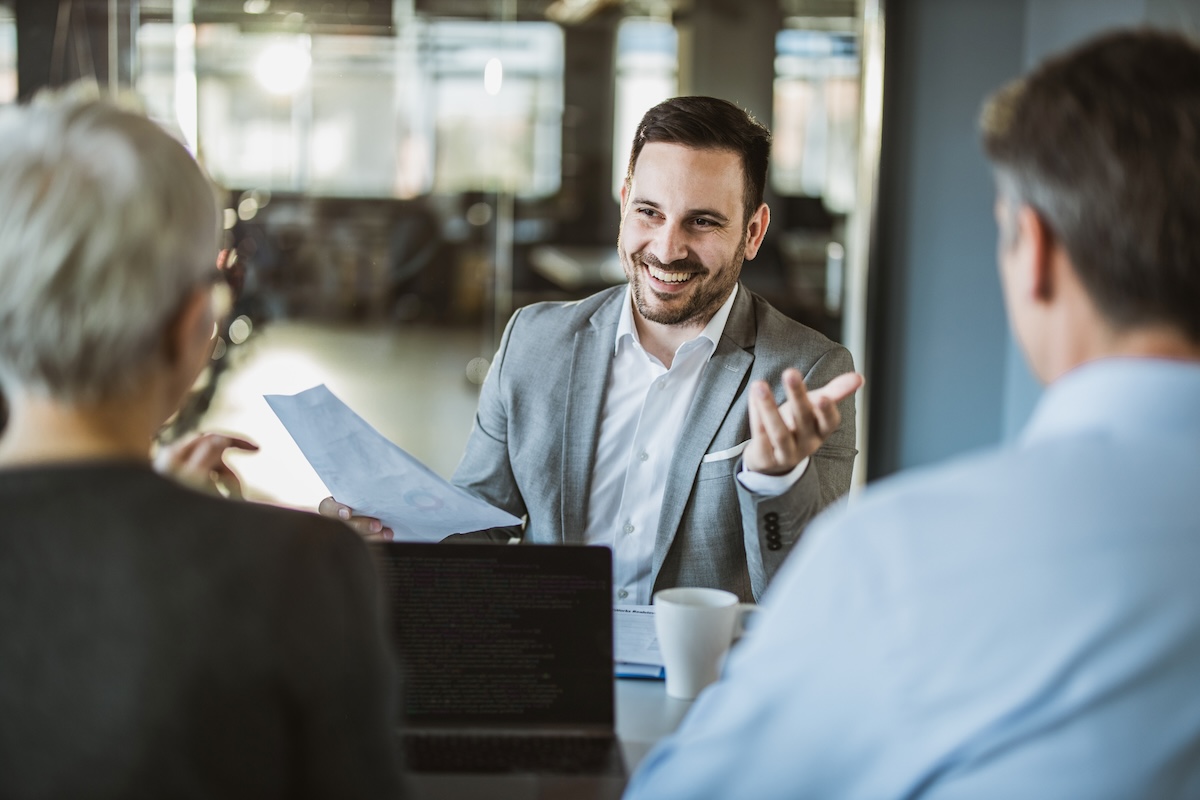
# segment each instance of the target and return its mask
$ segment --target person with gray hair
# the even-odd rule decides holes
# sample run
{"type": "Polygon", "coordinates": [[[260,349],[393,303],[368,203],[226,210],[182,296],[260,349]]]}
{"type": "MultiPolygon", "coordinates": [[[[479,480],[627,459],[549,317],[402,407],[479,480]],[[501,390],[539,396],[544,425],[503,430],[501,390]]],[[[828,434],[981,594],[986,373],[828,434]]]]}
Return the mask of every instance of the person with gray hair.
{"type": "Polygon", "coordinates": [[[28,106],[0,108],[0,388],[9,407],[0,447],[0,686],[0,797],[396,797],[400,780],[394,745],[395,669],[383,629],[374,567],[364,542],[345,527],[309,514],[225,500],[186,488],[153,472],[149,462],[151,440],[209,359],[214,322],[226,311],[226,288],[216,265],[220,228],[215,189],[186,149],[151,120],[108,102],[69,92],[41,96],[28,106]]]}
{"type": "Polygon", "coordinates": [[[990,98],[982,117],[983,145],[996,174],[1000,278],[1012,328],[1036,376],[1049,385],[1019,443],[870,487],[852,508],[822,517],[772,585],[756,627],[730,657],[724,678],[700,696],[679,730],[648,757],[630,783],[627,800],[702,798],[1200,798],[1200,585],[1200,492],[1200,170],[1200,46],[1175,34],[1143,30],[1111,33],[1052,60],[990,98]]]}

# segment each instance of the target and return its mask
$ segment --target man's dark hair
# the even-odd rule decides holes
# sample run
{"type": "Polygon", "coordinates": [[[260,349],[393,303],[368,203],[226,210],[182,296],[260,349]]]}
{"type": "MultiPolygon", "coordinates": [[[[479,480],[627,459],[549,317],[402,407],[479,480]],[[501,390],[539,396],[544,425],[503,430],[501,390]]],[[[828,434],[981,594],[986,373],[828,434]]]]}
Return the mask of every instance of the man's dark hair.
{"type": "Polygon", "coordinates": [[[1168,323],[1195,342],[1200,342],[1200,48],[1180,35],[1144,29],[1104,35],[1044,64],[1031,74],[1001,89],[987,101],[980,120],[984,149],[994,165],[1001,201],[1033,207],[1067,252],[1088,293],[1109,322],[1119,329],[1168,323]]]}
{"type": "Polygon", "coordinates": [[[701,96],[688,96],[666,100],[647,111],[640,122],[634,135],[625,181],[629,186],[639,156],[645,144],[652,142],[676,144],[691,148],[728,150],[737,154],[741,161],[744,180],[744,224],[748,223],[751,216],[763,202],[771,140],[771,132],[748,112],[725,100],[701,96]]]}

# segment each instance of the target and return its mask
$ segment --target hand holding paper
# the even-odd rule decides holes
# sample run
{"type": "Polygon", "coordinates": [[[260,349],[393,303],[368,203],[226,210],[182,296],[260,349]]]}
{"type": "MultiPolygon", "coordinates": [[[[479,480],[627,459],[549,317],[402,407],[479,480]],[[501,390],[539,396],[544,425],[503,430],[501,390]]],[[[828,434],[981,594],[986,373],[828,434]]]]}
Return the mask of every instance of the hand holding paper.
{"type": "Polygon", "coordinates": [[[400,447],[387,440],[322,384],[292,396],[270,395],[264,397],[333,496],[362,515],[374,517],[393,530],[397,540],[438,541],[451,534],[522,524],[520,519],[481,500],[444,480],[400,447]]]}

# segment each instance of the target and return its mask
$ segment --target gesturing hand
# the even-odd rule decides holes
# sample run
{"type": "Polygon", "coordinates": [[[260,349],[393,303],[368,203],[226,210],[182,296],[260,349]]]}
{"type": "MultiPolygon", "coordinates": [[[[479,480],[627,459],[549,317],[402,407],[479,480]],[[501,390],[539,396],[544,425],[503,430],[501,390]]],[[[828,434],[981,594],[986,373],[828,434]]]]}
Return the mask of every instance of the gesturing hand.
{"type": "Polygon", "coordinates": [[[781,406],[777,406],[766,381],[757,381],[750,387],[749,414],[751,438],[742,458],[746,469],[768,475],[781,475],[790,472],[805,458],[815,453],[829,436],[839,427],[841,419],[837,404],[855,392],[863,383],[863,377],[857,373],[844,373],[819,389],[807,392],[801,373],[789,367],[782,375],[787,399],[781,406]]]}
{"type": "Polygon", "coordinates": [[[258,446],[252,442],[236,437],[213,433],[203,433],[159,448],[154,456],[153,463],[156,470],[196,489],[237,499],[242,497],[240,481],[235,473],[224,461],[225,451],[230,448],[249,451],[258,451],[258,446]]]}

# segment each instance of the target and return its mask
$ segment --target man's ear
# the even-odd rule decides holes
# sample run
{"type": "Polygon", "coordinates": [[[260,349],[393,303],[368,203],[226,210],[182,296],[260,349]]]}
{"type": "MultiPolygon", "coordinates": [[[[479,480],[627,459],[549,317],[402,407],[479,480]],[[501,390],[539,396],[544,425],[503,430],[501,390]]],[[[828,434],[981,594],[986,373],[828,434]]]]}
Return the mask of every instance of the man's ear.
{"type": "Polygon", "coordinates": [[[757,254],[765,237],[770,221],[770,211],[766,203],[762,203],[749,220],[746,231],[746,245],[744,257],[748,260],[752,260],[757,254]]]}
{"type": "Polygon", "coordinates": [[[1024,249],[1022,255],[1022,265],[1026,272],[1024,283],[1032,299],[1043,302],[1051,300],[1057,287],[1053,267],[1053,260],[1057,246],[1057,241],[1053,232],[1042,216],[1030,206],[1024,204],[1018,208],[1016,223],[1018,236],[1016,246],[1024,249]]]}

